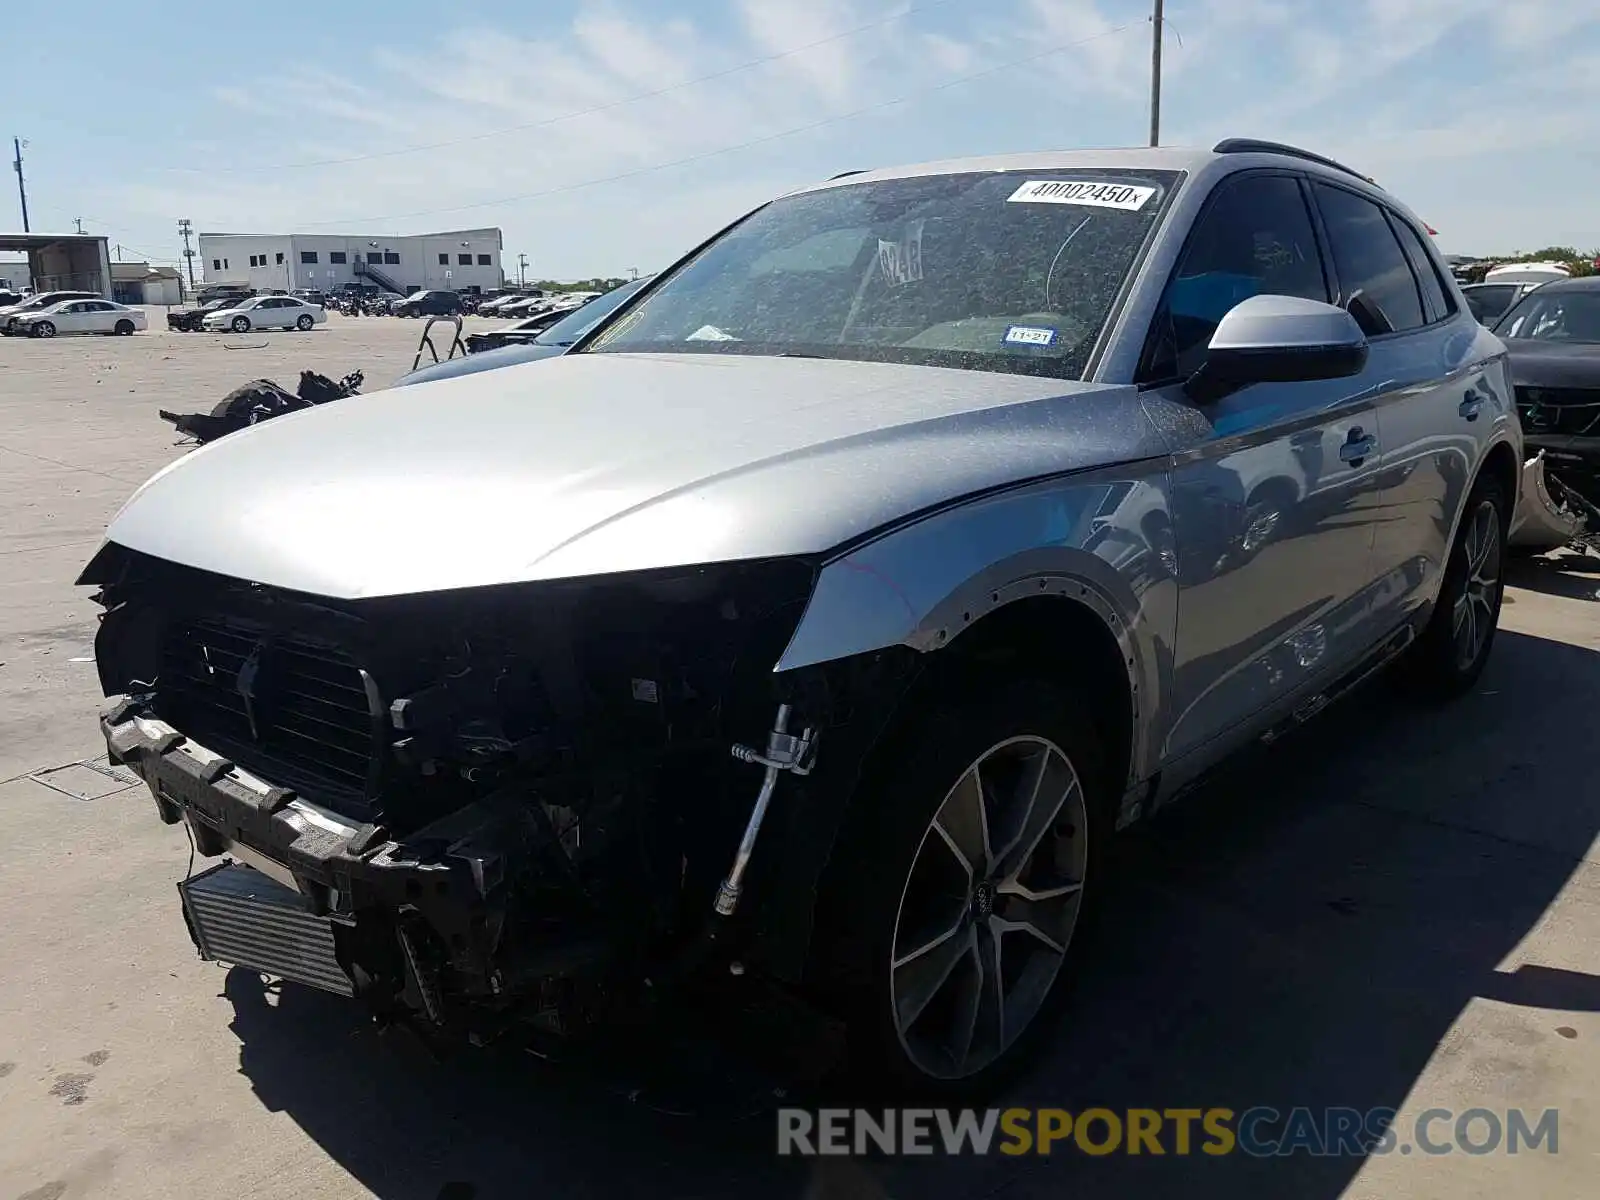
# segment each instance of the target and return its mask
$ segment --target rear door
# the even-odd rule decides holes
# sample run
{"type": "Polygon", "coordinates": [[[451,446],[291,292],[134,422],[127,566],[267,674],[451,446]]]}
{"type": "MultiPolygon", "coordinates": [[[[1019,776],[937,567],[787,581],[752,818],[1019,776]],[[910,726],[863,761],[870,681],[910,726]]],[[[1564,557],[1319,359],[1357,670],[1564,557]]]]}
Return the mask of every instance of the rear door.
{"type": "Polygon", "coordinates": [[[1434,595],[1476,455],[1477,433],[1491,425],[1495,407],[1505,405],[1483,363],[1472,360],[1480,327],[1469,312],[1459,310],[1421,233],[1400,211],[1369,195],[1319,179],[1312,190],[1329,241],[1342,304],[1369,326],[1369,374],[1379,387],[1374,394],[1384,432],[1380,472],[1384,510],[1375,530],[1374,559],[1379,583],[1372,596],[1376,618],[1388,628],[1396,627],[1434,595]]]}
{"type": "Polygon", "coordinates": [[[1291,295],[1328,302],[1333,294],[1304,181],[1296,172],[1274,171],[1234,175],[1219,185],[1193,229],[1155,317],[1141,370],[1147,409],[1174,438],[1171,496],[1180,590],[1174,656],[1174,720],[1165,735],[1164,756],[1171,763],[1194,754],[1202,766],[1355,661],[1377,640],[1363,602],[1373,580],[1373,525],[1382,497],[1377,482],[1378,416],[1368,394],[1371,377],[1253,386],[1204,405],[1188,399],[1180,383],[1199,366],[1218,321],[1234,305],[1257,294],[1291,295]]]}

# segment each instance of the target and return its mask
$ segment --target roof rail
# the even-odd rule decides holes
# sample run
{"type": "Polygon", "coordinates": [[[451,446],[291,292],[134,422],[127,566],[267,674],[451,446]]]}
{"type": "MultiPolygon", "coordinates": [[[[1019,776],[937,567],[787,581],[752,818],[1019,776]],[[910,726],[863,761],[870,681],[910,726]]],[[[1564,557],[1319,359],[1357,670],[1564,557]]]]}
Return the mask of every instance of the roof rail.
{"type": "Polygon", "coordinates": [[[1245,138],[1227,138],[1217,143],[1213,148],[1213,152],[1218,154],[1241,153],[1262,153],[1286,155],[1314,162],[1337,170],[1376,185],[1373,179],[1333,159],[1291,145],[1264,140],[1245,138]]]}
{"type": "Polygon", "coordinates": [[[850,176],[865,173],[868,169],[855,169],[843,171],[829,178],[827,181],[831,181],[850,176]]]}

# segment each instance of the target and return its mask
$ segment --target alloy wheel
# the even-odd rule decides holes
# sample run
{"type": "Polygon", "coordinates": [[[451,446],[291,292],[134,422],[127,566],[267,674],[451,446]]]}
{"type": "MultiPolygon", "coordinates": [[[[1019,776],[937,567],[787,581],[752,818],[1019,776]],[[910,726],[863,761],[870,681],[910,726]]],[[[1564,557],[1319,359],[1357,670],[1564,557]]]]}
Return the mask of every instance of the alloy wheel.
{"type": "Polygon", "coordinates": [[[1500,514],[1494,504],[1485,500],[1472,512],[1464,535],[1463,546],[1467,562],[1466,574],[1460,593],[1454,601],[1452,616],[1452,637],[1458,669],[1467,670],[1478,659],[1494,627],[1501,583],[1502,551],[1500,514]]]}
{"type": "Polygon", "coordinates": [[[970,1078],[998,1060],[1020,1037],[1040,1011],[1060,971],[1081,907],[1089,854],[1086,799],[1077,772],[1060,747],[1046,738],[1026,734],[995,744],[970,765],[946,795],[922,839],[902,893],[891,952],[890,993],[896,1031],[906,1055],[925,1075],[944,1079],[970,1078]]]}

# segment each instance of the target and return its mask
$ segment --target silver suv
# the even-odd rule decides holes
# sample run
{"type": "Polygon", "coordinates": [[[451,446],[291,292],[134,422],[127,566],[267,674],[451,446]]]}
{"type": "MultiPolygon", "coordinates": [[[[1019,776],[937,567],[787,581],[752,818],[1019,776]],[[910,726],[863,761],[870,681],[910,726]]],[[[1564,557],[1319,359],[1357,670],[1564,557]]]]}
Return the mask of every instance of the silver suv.
{"type": "Polygon", "coordinates": [[[1290,147],[1230,140],[1211,149],[1023,154],[853,174],[772,201],[687,256],[563,357],[327,405],[223,439],[152,479],[122,510],[83,576],[107,610],[98,643],[109,751],[148,780],[163,819],[187,824],[202,855],[228,857],[181,888],[200,953],[359,998],[384,1018],[479,1037],[511,1027],[569,1048],[597,1042],[622,1014],[700,1013],[726,993],[728,1035],[759,1004],[783,997],[760,1042],[770,1053],[806,1022],[847,1031],[852,1058],[921,1088],[979,1084],[1029,1057],[1104,881],[1102,853],[1113,831],[1150,815],[1234,749],[1284,730],[1390,663],[1434,696],[1461,692],[1484,670],[1500,611],[1502,549],[1518,490],[1522,448],[1503,346],[1475,321],[1417,219],[1385,191],[1343,166],[1290,147]]]}

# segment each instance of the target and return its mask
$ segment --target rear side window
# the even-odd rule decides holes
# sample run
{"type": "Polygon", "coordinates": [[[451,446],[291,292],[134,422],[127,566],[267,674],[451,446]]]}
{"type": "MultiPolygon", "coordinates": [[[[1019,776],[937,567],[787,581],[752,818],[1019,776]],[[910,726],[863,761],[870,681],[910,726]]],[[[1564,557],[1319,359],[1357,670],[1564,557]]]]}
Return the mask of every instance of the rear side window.
{"type": "Polygon", "coordinates": [[[1287,295],[1328,302],[1330,295],[1311,219],[1298,179],[1290,176],[1247,175],[1225,182],[1211,199],[1192,232],[1153,323],[1141,381],[1149,381],[1190,375],[1200,366],[1221,318],[1237,304],[1256,295],[1287,295]]]}
{"type": "Polygon", "coordinates": [[[1455,312],[1455,303],[1445,289],[1431,253],[1414,226],[1391,211],[1390,219],[1414,270],[1420,286],[1426,317],[1429,323],[1441,320],[1455,312]]]}
{"type": "Polygon", "coordinates": [[[1506,312],[1515,298],[1516,287],[1512,285],[1485,285],[1464,290],[1469,309],[1474,317],[1482,323],[1491,324],[1506,312]]]}
{"type": "Polygon", "coordinates": [[[1341,292],[1341,302],[1356,316],[1369,336],[1415,329],[1426,323],[1417,280],[1381,206],[1344,189],[1317,182],[1312,184],[1326,225],[1341,292]]]}

